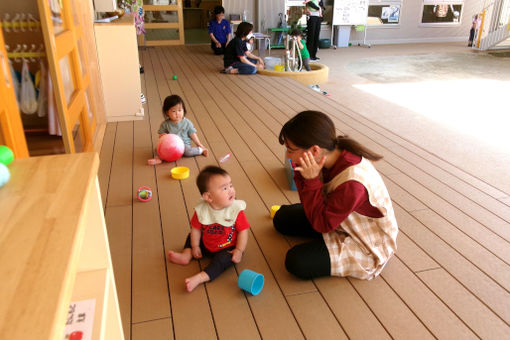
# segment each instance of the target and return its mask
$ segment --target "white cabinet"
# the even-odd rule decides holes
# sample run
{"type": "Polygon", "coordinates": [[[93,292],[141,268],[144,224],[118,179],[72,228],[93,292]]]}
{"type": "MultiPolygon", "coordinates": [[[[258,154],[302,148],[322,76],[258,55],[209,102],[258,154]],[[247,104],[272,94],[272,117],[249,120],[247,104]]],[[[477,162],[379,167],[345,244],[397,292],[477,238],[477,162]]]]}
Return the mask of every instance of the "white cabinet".
{"type": "Polygon", "coordinates": [[[135,120],[143,119],[144,113],[141,101],[141,89],[137,40],[133,14],[127,14],[120,18],[109,23],[95,23],[94,27],[98,57],[105,104],[105,108],[107,121],[135,120]]]}

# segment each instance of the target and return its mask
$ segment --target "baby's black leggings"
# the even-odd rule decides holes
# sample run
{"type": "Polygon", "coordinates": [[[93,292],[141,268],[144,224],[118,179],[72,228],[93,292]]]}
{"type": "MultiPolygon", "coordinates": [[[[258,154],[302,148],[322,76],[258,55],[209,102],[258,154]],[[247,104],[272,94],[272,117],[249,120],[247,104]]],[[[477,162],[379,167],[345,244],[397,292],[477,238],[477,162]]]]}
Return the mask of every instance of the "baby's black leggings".
{"type": "MultiPolygon", "coordinates": [[[[217,277],[224,271],[229,267],[233,265],[232,258],[232,254],[228,252],[234,250],[235,246],[228,247],[217,252],[211,252],[206,248],[201,239],[200,244],[202,255],[211,258],[211,262],[204,270],[208,275],[211,282],[217,277]]],[[[189,233],[185,243],[184,248],[191,248],[190,234],[189,233]]]]}

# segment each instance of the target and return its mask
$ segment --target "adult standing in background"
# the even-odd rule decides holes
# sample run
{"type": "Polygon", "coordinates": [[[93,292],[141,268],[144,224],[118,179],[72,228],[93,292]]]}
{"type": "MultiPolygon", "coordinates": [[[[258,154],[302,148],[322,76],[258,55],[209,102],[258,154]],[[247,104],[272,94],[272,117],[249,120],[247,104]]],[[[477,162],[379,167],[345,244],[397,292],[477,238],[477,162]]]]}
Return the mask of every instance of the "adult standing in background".
{"type": "Polygon", "coordinates": [[[468,46],[468,47],[472,47],[474,42],[474,38],[477,31],[480,28],[481,24],[481,15],[477,14],[473,15],[472,24],[470,31],[468,46]]]}
{"type": "Polygon", "coordinates": [[[321,1],[317,0],[304,0],[305,7],[305,11],[307,15],[307,46],[310,53],[310,61],[316,61],[321,60],[316,55],[318,48],[319,38],[321,26],[322,18],[322,9],[320,5],[321,1]]]}

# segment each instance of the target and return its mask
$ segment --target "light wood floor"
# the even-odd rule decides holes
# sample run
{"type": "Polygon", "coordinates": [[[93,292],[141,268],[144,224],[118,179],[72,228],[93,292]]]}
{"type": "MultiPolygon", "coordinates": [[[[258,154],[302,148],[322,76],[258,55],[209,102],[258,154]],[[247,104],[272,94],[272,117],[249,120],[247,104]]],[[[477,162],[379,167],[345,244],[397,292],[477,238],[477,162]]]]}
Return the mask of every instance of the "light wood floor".
{"type": "Polygon", "coordinates": [[[483,182],[420,148],[419,141],[405,140],[330,99],[290,80],[258,76],[230,76],[219,74],[222,59],[211,55],[208,46],[154,48],[139,52],[146,73],[142,77],[142,89],[148,99],[144,121],[108,123],[101,153],[100,182],[126,339],[348,339],[476,339],[510,339],[510,195],[483,182]],[[398,251],[379,277],[371,281],[339,278],[324,278],[303,282],[288,274],[284,267],[285,253],[298,239],[286,239],[274,231],[269,214],[270,205],[298,202],[297,192],[289,191],[283,168],[284,148],[276,141],[280,128],[291,116],[304,109],[320,109],[332,117],[339,131],[348,134],[385,157],[376,164],[392,196],[399,226],[398,251]],[[221,165],[230,173],[239,198],[247,202],[247,216],[251,224],[250,240],[242,263],[228,270],[212,283],[200,286],[191,293],[185,292],[184,279],[200,270],[204,263],[196,261],[185,267],[167,263],[164,255],[167,249],[181,249],[189,228],[189,218],[200,196],[194,182],[199,169],[209,164],[218,164],[217,160],[229,152],[234,156],[221,165]],[[171,179],[170,170],[176,163],[148,167],[146,160],[152,157],[160,121],[162,100],[171,93],[182,95],[188,108],[188,118],[194,122],[201,140],[211,151],[211,156],[180,159],[177,164],[191,168],[191,178],[180,181],[171,179]],[[247,296],[236,286],[238,273],[246,268],[262,273],[267,281],[259,296],[247,296]],[[153,199],[146,203],[136,201],[136,191],[141,185],[153,188],[153,199]]]}

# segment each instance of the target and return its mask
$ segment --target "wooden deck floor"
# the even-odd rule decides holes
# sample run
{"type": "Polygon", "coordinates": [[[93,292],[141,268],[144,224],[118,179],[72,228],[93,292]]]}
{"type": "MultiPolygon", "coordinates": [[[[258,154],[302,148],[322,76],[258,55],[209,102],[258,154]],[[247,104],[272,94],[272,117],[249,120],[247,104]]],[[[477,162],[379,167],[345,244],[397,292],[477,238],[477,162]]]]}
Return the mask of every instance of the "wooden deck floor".
{"type": "Polygon", "coordinates": [[[280,78],[231,76],[218,74],[222,60],[209,54],[208,47],[167,47],[140,51],[140,57],[146,73],[142,76],[142,88],[147,98],[146,117],[143,121],[108,123],[101,153],[100,182],[126,339],[348,339],[475,339],[510,339],[510,195],[485,183],[427,152],[411,141],[402,139],[336,102],[292,81],[280,78]],[[284,269],[285,253],[298,239],[286,239],[273,230],[268,208],[272,205],[299,201],[296,192],[289,191],[283,168],[284,148],[276,141],[280,128],[292,116],[303,109],[319,109],[331,115],[339,131],[346,133],[385,156],[376,166],[383,176],[392,197],[400,230],[397,253],[377,279],[371,281],[337,278],[324,278],[311,281],[297,280],[284,269]],[[247,250],[241,264],[228,270],[212,283],[200,286],[191,293],[184,291],[184,278],[196,273],[203,264],[196,261],[185,267],[167,263],[164,255],[167,249],[181,249],[189,228],[189,219],[199,196],[194,180],[200,168],[213,163],[229,152],[234,156],[221,165],[231,174],[238,198],[247,201],[247,215],[252,227],[247,250]],[[157,141],[157,130],[163,118],[161,112],[162,99],[173,92],[183,97],[201,140],[211,151],[211,156],[181,159],[176,164],[191,168],[191,178],[181,181],[171,179],[170,170],[176,163],[151,166],[145,165],[157,141]],[[236,287],[238,273],[246,268],[263,273],[266,280],[262,293],[255,297],[246,295],[236,287]],[[140,185],[153,188],[153,198],[148,204],[136,201],[136,190],[140,185]]]}

